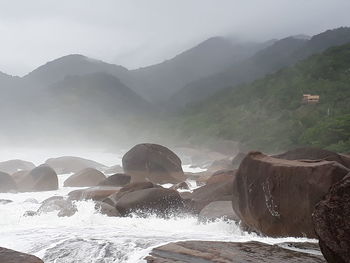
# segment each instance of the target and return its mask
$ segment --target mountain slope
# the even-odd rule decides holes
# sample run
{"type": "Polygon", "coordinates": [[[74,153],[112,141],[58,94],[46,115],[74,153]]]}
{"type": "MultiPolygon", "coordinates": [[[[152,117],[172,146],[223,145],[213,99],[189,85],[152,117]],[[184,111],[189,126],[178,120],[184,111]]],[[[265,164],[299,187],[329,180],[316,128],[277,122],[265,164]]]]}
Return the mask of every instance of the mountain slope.
{"type": "Polygon", "coordinates": [[[338,151],[350,152],[350,44],[342,46],[332,48],[319,55],[315,55],[304,61],[259,80],[249,85],[240,86],[235,89],[231,88],[220,91],[209,99],[183,113],[177,125],[182,125],[184,136],[189,137],[195,134],[201,134],[205,137],[210,136],[239,141],[249,148],[256,148],[272,152],[287,149],[294,146],[307,145],[322,147],[338,151]],[[320,95],[320,103],[311,105],[301,103],[303,94],[313,94],[320,95]]]}
{"type": "Polygon", "coordinates": [[[72,54],[56,59],[45,64],[39,67],[22,78],[26,84],[31,83],[34,85],[39,85],[45,87],[56,82],[63,80],[66,76],[83,75],[101,72],[108,73],[115,76],[124,76],[128,70],[124,67],[111,64],[98,60],[93,59],[77,54],[72,54]]]}
{"type": "Polygon", "coordinates": [[[291,37],[281,40],[255,54],[255,55],[241,63],[236,64],[222,72],[191,83],[172,96],[169,102],[174,109],[178,109],[206,98],[223,88],[230,87],[244,83],[248,83],[254,80],[276,71],[282,68],[293,64],[313,54],[321,52],[330,47],[345,44],[350,42],[350,28],[340,28],[333,30],[329,30],[313,37],[309,40],[305,38],[291,37]]]}
{"type": "Polygon", "coordinates": [[[219,37],[215,37],[209,39],[171,59],[159,64],[130,71],[134,84],[128,83],[128,86],[133,87],[138,93],[152,101],[158,102],[168,98],[187,84],[195,80],[214,74],[223,70],[233,63],[241,61],[247,58],[253,54],[258,50],[264,47],[265,44],[247,43],[243,43],[235,42],[225,38],[219,37]]]}

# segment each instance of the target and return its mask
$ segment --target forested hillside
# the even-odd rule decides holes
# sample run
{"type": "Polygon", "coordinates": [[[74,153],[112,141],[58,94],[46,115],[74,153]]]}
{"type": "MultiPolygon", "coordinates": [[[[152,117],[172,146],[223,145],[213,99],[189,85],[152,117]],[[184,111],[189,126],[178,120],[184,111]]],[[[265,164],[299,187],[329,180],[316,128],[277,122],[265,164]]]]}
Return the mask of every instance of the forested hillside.
{"type": "Polygon", "coordinates": [[[188,137],[201,133],[204,137],[211,136],[225,139],[238,140],[248,147],[273,152],[301,145],[311,145],[342,152],[350,152],[350,44],[346,45],[332,48],[319,55],[315,55],[291,67],[279,71],[249,85],[243,85],[236,89],[228,88],[216,94],[212,97],[191,108],[187,109],[181,116],[177,125],[183,126],[183,134],[188,137]],[[320,96],[320,102],[316,104],[302,104],[303,94],[312,94],[320,96]]]}

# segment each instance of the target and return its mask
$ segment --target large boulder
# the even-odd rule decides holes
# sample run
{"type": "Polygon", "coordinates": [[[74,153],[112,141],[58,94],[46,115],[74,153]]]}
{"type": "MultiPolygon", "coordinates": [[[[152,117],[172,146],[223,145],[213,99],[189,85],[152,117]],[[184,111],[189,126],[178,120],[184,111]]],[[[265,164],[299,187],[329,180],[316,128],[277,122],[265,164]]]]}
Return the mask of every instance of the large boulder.
{"type": "Polygon", "coordinates": [[[208,241],[182,241],[180,242],[170,243],[154,248],[146,259],[148,263],[196,263],[194,262],[203,263],[215,262],[220,263],[248,263],[257,262],[261,263],[265,262],[272,263],[325,263],[325,259],[321,256],[310,254],[304,249],[298,249],[298,251],[294,251],[286,248],[285,244],[270,245],[258,242],[230,242],[208,241]]]}
{"type": "Polygon", "coordinates": [[[68,195],[70,200],[78,201],[85,200],[90,200],[101,201],[114,194],[120,191],[120,187],[106,186],[94,186],[96,187],[92,187],[85,189],[80,189],[69,192],[68,195]]]}
{"type": "Polygon", "coordinates": [[[313,238],[316,237],[313,228],[311,216],[315,206],[324,196],[332,185],[342,179],[350,170],[336,162],[322,161],[297,161],[280,159],[271,157],[258,152],[250,152],[241,164],[236,176],[233,186],[233,195],[232,202],[234,210],[244,224],[253,230],[269,236],[277,237],[282,236],[289,236],[300,237],[305,236],[313,238]]]}
{"type": "Polygon", "coordinates": [[[122,160],[124,172],[132,177],[132,182],[145,181],[149,181],[160,184],[171,183],[176,183],[184,181],[186,179],[183,172],[180,158],[173,152],[169,149],[163,146],[155,144],[139,144],[135,146],[124,155],[122,160]]]}
{"type": "Polygon", "coordinates": [[[96,186],[101,182],[106,179],[106,176],[101,172],[96,169],[92,168],[86,168],[72,175],[64,181],[64,187],[83,187],[96,186]]]}
{"type": "Polygon", "coordinates": [[[183,208],[183,200],[180,196],[178,192],[174,190],[161,188],[150,188],[132,192],[125,194],[117,201],[116,206],[117,210],[123,215],[126,215],[135,212],[135,213],[144,214],[154,213],[160,216],[166,216],[171,214],[177,212],[183,208]]]}
{"type": "Polygon", "coordinates": [[[130,183],[131,179],[131,177],[130,176],[125,174],[118,173],[113,175],[112,175],[108,177],[99,183],[100,186],[124,186],[130,183]]]}
{"type": "Polygon", "coordinates": [[[329,192],[322,201],[317,204],[313,216],[313,220],[316,233],[318,237],[322,253],[329,263],[346,263],[350,262],[350,173],[342,180],[332,186],[329,192]]]}
{"type": "Polygon", "coordinates": [[[335,161],[343,165],[348,168],[350,168],[350,157],[345,155],[343,155],[327,150],[318,148],[308,147],[304,147],[302,148],[298,148],[288,151],[284,153],[273,156],[273,157],[282,159],[291,160],[318,160],[335,161]]]}
{"type": "Polygon", "coordinates": [[[104,202],[97,201],[95,204],[95,209],[97,212],[110,217],[120,217],[121,215],[118,210],[114,207],[104,202]]]}
{"type": "Polygon", "coordinates": [[[103,170],[107,168],[106,166],[100,163],[91,160],[78,157],[70,156],[62,156],[64,157],[52,158],[46,160],[46,164],[47,164],[55,170],[57,174],[62,174],[75,173],[80,171],[86,168],[93,168],[99,170],[103,170]]]}
{"type": "Polygon", "coordinates": [[[0,247],[0,262],[3,263],[44,263],[42,260],[37,257],[36,256],[24,253],[9,249],[0,247]]]}
{"type": "Polygon", "coordinates": [[[17,190],[17,186],[15,181],[14,180],[9,174],[2,172],[0,172],[0,193],[3,192],[8,192],[15,191],[17,190]]]}
{"type": "Polygon", "coordinates": [[[0,171],[3,172],[10,174],[12,174],[18,171],[27,170],[31,170],[36,167],[35,166],[33,163],[21,160],[16,159],[14,160],[10,160],[2,162],[0,162],[0,171]]]}
{"type": "Polygon", "coordinates": [[[18,187],[18,191],[49,191],[58,189],[58,178],[56,172],[50,167],[46,165],[41,165],[28,172],[24,172],[26,171],[16,173],[17,175],[13,175],[18,187]]]}

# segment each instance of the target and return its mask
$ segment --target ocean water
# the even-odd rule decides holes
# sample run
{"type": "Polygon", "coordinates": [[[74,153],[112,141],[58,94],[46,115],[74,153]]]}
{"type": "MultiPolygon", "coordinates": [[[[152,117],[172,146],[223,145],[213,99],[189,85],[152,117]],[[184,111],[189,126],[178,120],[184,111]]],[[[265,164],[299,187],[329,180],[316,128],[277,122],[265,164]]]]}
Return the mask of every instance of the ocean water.
{"type": "MultiPolygon", "coordinates": [[[[51,196],[60,195],[64,196],[76,188],[62,188],[63,182],[69,175],[59,175],[60,188],[56,191],[20,193],[0,193],[0,199],[8,199],[14,202],[6,204],[0,204],[0,247],[5,247],[36,255],[48,263],[68,263],[73,262],[77,263],[144,262],[144,257],[148,255],[152,248],[172,241],[195,240],[228,241],[245,242],[254,240],[270,244],[285,242],[317,242],[303,238],[266,238],[243,232],[235,222],[231,221],[218,220],[210,223],[200,223],[197,218],[186,215],[177,215],[170,219],[159,218],[155,215],[149,215],[146,219],[135,216],[120,218],[108,217],[95,211],[93,201],[84,201],[76,202],[78,212],[71,217],[57,217],[57,211],[30,217],[22,216],[27,210],[38,210],[40,203],[31,202],[30,198],[40,202],[51,196]]],[[[92,154],[79,156],[90,158],[108,165],[119,164],[120,156],[111,154],[97,153],[96,158],[92,154]]],[[[54,155],[45,156],[32,153],[21,157],[37,164],[54,155]]],[[[11,155],[7,159],[3,158],[5,153],[0,154],[4,161],[17,156],[11,155]]],[[[194,169],[185,166],[184,169],[194,169]]],[[[198,168],[191,171],[200,171],[198,168]]],[[[70,153],[64,155],[74,155],[70,153]]]]}

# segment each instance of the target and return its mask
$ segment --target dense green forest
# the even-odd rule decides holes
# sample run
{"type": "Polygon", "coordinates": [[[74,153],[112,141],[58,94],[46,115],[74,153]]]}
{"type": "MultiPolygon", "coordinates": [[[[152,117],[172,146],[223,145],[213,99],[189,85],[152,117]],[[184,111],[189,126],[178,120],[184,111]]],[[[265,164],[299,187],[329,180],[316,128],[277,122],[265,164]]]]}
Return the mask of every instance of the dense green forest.
{"type": "Polygon", "coordinates": [[[199,134],[203,140],[210,137],[241,141],[248,149],[258,149],[270,152],[274,152],[298,146],[305,145],[320,147],[341,152],[350,152],[350,44],[332,48],[321,54],[314,55],[303,61],[270,75],[251,84],[223,90],[201,103],[191,107],[181,114],[176,124],[182,127],[182,134],[189,138],[199,134]],[[312,94],[320,96],[320,102],[316,104],[302,104],[303,94],[312,94]]]}

